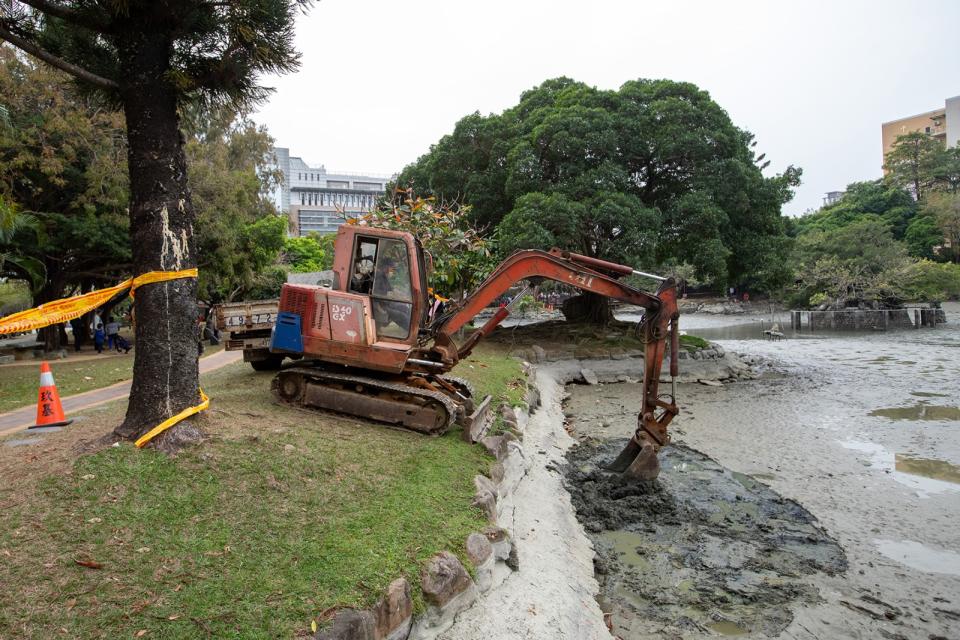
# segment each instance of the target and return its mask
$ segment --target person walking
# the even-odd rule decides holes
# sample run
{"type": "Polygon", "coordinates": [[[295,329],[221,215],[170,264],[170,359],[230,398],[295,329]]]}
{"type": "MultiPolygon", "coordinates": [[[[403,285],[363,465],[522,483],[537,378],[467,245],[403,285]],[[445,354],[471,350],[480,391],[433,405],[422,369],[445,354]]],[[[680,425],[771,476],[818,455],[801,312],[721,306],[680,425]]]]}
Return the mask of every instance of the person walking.
{"type": "Polygon", "coordinates": [[[103,349],[105,337],[105,332],[102,324],[98,323],[95,330],[94,335],[94,340],[95,348],[97,353],[103,353],[103,349]]]}
{"type": "Polygon", "coordinates": [[[108,316],[107,323],[105,328],[107,343],[107,350],[113,350],[116,344],[116,340],[120,327],[120,323],[115,321],[114,316],[108,316]]]}

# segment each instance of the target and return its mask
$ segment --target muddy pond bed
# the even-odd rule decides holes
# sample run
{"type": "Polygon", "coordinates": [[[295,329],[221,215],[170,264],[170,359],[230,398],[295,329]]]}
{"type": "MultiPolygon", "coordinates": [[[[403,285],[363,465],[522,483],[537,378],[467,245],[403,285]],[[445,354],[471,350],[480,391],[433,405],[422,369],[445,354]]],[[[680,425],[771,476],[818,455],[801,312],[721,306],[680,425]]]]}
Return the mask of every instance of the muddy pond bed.
{"type": "Polygon", "coordinates": [[[790,624],[794,607],[819,601],[818,589],[807,578],[814,573],[839,574],[848,569],[843,549],[819,527],[812,515],[797,503],[782,497],[760,481],[728,469],[699,452],[684,446],[669,446],[661,456],[661,476],[655,483],[626,482],[604,470],[627,441],[623,439],[596,440],[586,439],[567,454],[566,481],[577,515],[596,548],[595,570],[602,589],[598,599],[616,636],[627,638],[760,634],[774,637],[790,624]]]}

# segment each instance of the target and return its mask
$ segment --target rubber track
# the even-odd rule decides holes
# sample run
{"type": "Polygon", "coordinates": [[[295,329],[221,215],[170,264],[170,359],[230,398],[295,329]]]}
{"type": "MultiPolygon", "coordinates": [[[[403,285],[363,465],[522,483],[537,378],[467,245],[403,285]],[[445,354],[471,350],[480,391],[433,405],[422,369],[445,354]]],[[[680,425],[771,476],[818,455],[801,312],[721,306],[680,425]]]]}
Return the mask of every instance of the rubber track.
{"type": "MultiPolygon", "coordinates": [[[[338,382],[359,384],[384,390],[398,392],[408,396],[426,398],[440,402],[447,411],[447,418],[445,426],[438,430],[429,432],[430,435],[438,435],[446,432],[456,419],[457,411],[457,405],[445,394],[429,390],[416,388],[400,383],[395,383],[373,378],[307,368],[294,367],[281,370],[278,374],[278,377],[286,373],[295,373],[303,375],[308,384],[312,379],[320,381],[324,379],[338,382]]],[[[314,410],[310,407],[305,407],[301,405],[301,409],[314,410]]],[[[284,399],[279,398],[282,403],[287,403],[284,399]]],[[[407,428],[412,431],[423,432],[407,428]]]]}

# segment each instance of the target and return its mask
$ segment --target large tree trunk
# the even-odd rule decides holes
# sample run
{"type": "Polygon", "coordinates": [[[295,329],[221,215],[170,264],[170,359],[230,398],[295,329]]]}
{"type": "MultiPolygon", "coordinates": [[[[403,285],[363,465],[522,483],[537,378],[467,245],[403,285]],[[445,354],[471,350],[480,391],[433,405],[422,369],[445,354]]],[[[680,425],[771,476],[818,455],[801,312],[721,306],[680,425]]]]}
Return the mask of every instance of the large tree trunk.
{"type": "Polygon", "coordinates": [[[586,323],[606,326],[614,322],[614,317],[607,297],[589,292],[585,292],[579,295],[564,300],[561,310],[568,322],[586,323]]]}
{"type": "MultiPolygon", "coordinates": [[[[122,94],[128,134],[128,155],[130,182],[130,227],[134,275],[152,271],[175,271],[196,267],[193,226],[195,218],[187,183],[186,164],[179,124],[176,95],[169,78],[171,47],[167,36],[129,33],[118,50],[126,81],[122,94]]],[[[113,432],[121,438],[135,439],[167,418],[199,403],[196,279],[182,278],[144,286],[136,290],[134,308],[135,334],[135,356],[132,386],[125,421],[113,432]]],[[[153,441],[163,448],[169,448],[182,439],[192,440],[199,435],[194,427],[182,422],[153,441]]]]}
{"type": "MultiPolygon", "coordinates": [[[[63,325],[59,323],[38,329],[38,342],[42,343],[44,352],[56,352],[66,344],[63,338],[63,325]]],[[[60,275],[53,274],[48,276],[48,280],[42,289],[38,292],[34,301],[37,306],[62,298],[64,287],[60,275]]]]}

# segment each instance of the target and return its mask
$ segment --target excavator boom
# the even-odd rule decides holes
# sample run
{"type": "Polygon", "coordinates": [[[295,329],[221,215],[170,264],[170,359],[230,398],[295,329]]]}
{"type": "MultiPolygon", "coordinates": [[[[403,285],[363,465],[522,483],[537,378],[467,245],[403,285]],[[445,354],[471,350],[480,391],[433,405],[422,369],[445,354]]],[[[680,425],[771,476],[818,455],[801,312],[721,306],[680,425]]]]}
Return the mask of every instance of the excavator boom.
{"type": "MultiPolygon", "coordinates": [[[[473,424],[480,419],[468,384],[445,375],[509,315],[509,307],[502,308],[482,327],[475,330],[458,346],[453,336],[502,294],[521,281],[536,284],[546,279],[645,308],[641,331],[645,346],[642,405],[635,434],[615,465],[618,471],[644,479],[654,479],[659,471],[656,452],[670,441],[666,428],[678,411],[673,393],[662,397],[658,387],[668,336],[672,341],[672,353],[677,354],[677,288],[674,279],[663,279],[655,294],[648,293],[622,282],[620,278],[637,272],[630,267],[556,249],[550,251],[520,250],[509,257],[467,298],[428,324],[426,275],[429,267],[422,246],[411,233],[344,224],[336,233],[333,287],[284,284],[270,344],[271,354],[304,359],[296,366],[282,369],[273,382],[273,394],[284,403],[368,416],[429,434],[441,433],[455,421],[464,425],[468,439],[474,437],[473,424]]],[[[677,377],[677,357],[671,357],[671,377],[677,377]]]]}

